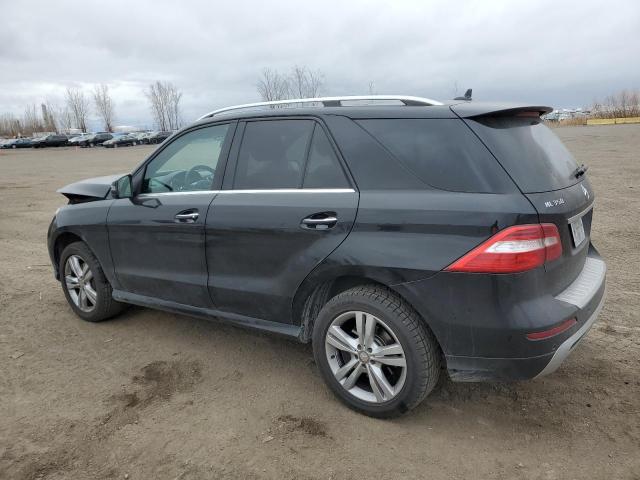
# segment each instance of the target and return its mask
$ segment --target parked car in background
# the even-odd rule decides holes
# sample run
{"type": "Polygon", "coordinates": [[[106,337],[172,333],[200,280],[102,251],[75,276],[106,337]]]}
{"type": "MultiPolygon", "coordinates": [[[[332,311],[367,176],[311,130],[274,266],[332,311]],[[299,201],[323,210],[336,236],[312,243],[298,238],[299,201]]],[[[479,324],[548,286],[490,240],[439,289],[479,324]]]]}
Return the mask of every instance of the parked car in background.
{"type": "Polygon", "coordinates": [[[32,138],[18,138],[16,139],[12,139],[4,141],[0,147],[6,149],[12,148],[10,149],[25,148],[32,148],[32,138]]]}
{"type": "Polygon", "coordinates": [[[150,137],[154,135],[157,132],[153,131],[147,131],[149,132],[144,132],[139,136],[139,140],[144,144],[149,144],[150,142],[150,137]]]}
{"type": "Polygon", "coordinates": [[[32,144],[33,148],[54,147],[66,146],[68,144],[68,140],[67,136],[59,134],[53,134],[33,139],[32,144]]]}
{"type": "Polygon", "coordinates": [[[84,133],[84,134],[73,136],[73,137],[69,139],[69,144],[78,146],[80,142],[94,135],[96,135],[92,133],[84,133]]]}
{"type": "Polygon", "coordinates": [[[148,143],[153,144],[157,144],[161,143],[167,138],[172,135],[172,132],[168,131],[157,131],[148,137],[148,143]]]}
{"type": "Polygon", "coordinates": [[[102,133],[97,133],[89,136],[79,141],[78,140],[78,145],[82,147],[94,147],[100,145],[102,145],[105,141],[110,140],[114,137],[111,133],[100,132],[102,133]]]}
{"type": "Polygon", "coordinates": [[[121,135],[116,135],[111,139],[106,141],[101,145],[107,148],[111,148],[136,145],[140,143],[136,135],[132,134],[123,134],[121,135]]]}
{"type": "Polygon", "coordinates": [[[139,145],[140,144],[146,143],[144,141],[144,139],[148,136],[149,132],[136,132],[131,134],[131,135],[135,136],[138,141],[139,145]]]}

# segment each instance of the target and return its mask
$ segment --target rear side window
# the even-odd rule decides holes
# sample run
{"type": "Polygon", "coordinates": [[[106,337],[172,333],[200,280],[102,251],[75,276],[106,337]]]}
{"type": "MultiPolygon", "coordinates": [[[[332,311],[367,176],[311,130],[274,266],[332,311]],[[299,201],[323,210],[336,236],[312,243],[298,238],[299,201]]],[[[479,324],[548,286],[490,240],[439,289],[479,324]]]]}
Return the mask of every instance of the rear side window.
{"type": "Polygon", "coordinates": [[[499,193],[513,191],[513,184],[504,171],[486,148],[461,120],[453,119],[370,119],[357,122],[382,144],[401,164],[422,182],[436,188],[451,191],[486,193],[499,193]]]}
{"type": "Polygon", "coordinates": [[[321,127],[316,126],[314,132],[309,152],[303,188],[350,188],[349,183],[327,136],[321,127]]]}
{"type": "Polygon", "coordinates": [[[486,117],[467,121],[470,126],[486,144],[524,193],[543,192],[565,188],[575,184],[580,180],[575,177],[575,172],[578,165],[572,155],[552,131],[537,118],[515,117],[486,117]]]}
{"type": "Polygon", "coordinates": [[[243,138],[239,153],[234,180],[234,189],[258,189],[299,188],[302,182],[307,151],[315,123],[310,120],[271,120],[250,122],[246,124],[243,138]]]}

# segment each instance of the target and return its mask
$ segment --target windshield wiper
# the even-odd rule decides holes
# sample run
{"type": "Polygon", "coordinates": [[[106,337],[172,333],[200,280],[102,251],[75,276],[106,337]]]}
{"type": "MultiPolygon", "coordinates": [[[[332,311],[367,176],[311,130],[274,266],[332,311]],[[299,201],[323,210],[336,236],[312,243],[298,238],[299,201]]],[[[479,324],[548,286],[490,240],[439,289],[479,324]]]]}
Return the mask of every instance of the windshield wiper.
{"type": "Polygon", "coordinates": [[[577,179],[578,178],[584,175],[588,169],[589,167],[583,164],[582,164],[574,171],[574,175],[577,179]]]}

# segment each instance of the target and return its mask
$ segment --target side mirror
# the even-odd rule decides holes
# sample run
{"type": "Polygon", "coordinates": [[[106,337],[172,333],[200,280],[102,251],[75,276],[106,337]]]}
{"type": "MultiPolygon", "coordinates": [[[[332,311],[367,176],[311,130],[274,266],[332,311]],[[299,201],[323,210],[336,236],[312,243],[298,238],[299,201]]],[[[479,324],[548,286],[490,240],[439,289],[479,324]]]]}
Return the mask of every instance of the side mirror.
{"type": "Polygon", "coordinates": [[[111,191],[113,198],[119,199],[124,198],[132,198],[132,179],[131,175],[125,175],[112,183],[111,187],[111,191]]]}

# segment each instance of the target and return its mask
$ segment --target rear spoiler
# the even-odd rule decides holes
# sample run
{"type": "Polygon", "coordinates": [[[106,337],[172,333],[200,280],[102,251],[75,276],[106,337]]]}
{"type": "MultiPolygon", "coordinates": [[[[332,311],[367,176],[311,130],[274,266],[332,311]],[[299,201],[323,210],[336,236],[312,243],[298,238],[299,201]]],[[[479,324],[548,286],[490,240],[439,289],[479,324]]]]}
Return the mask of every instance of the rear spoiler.
{"type": "Polygon", "coordinates": [[[540,106],[521,104],[495,103],[467,102],[450,105],[451,110],[457,115],[462,118],[468,118],[493,116],[511,116],[532,114],[539,116],[554,111],[550,106],[540,106]]]}

